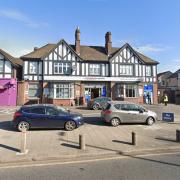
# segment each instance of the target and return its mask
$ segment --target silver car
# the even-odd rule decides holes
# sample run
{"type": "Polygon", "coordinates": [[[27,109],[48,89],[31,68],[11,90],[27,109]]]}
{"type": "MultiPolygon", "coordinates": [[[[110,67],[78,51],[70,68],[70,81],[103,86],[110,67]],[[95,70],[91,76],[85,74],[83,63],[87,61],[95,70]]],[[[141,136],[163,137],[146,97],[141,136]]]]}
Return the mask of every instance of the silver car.
{"type": "Polygon", "coordinates": [[[124,101],[111,101],[113,102],[108,102],[108,104],[104,110],[102,110],[101,115],[105,122],[110,123],[113,127],[117,126],[122,123],[146,123],[147,125],[151,125],[156,122],[157,118],[157,114],[154,112],[147,110],[143,107],[139,105],[124,101]]]}

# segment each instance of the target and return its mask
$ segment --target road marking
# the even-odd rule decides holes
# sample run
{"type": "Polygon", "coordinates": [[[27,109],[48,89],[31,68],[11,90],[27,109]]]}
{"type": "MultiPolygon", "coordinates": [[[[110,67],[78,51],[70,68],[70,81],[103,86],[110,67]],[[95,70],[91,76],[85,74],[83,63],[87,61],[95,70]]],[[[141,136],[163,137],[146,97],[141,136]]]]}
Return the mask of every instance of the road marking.
{"type": "Polygon", "coordinates": [[[178,153],[176,152],[171,152],[169,153],[158,153],[154,154],[138,155],[123,155],[112,157],[107,158],[103,158],[99,159],[101,158],[86,160],[73,161],[61,162],[52,162],[42,163],[38,163],[38,160],[37,163],[39,164],[31,163],[33,164],[28,164],[12,165],[4,166],[0,167],[0,169],[16,168],[20,168],[25,167],[23,168],[30,167],[38,167],[47,166],[60,165],[77,164],[84,163],[88,163],[102,161],[113,160],[129,158],[137,157],[141,157],[156,156],[170,155],[175,154],[180,154],[178,151],[178,153]]]}

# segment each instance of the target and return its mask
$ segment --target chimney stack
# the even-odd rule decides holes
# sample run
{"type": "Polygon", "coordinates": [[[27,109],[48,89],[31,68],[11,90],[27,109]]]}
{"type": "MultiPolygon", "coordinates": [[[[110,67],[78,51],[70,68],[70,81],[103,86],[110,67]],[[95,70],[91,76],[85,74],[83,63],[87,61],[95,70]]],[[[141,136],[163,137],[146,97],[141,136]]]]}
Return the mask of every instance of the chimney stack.
{"type": "Polygon", "coordinates": [[[75,50],[78,55],[80,55],[80,30],[78,26],[75,32],[75,50]]]}
{"type": "Polygon", "coordinates": [[[105,36],[105,49],[108,56],[111,54],[112,45],[111,32],[110,31],[106,33],[105,36]]]}
{"type": "Polygon", "coordinates": [[[34,51],[38,50],[38,47],[34,47],[34,51]]]}

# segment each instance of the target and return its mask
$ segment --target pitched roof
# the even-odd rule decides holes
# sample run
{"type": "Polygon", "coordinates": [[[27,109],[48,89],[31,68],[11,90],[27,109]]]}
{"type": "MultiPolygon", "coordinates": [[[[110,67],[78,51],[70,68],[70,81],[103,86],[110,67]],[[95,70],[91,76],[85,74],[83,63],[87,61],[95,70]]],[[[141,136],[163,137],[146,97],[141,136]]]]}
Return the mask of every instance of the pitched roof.
{"type": "Polygon", "coordinates": [[[168,79],[171,78],[177,78],[179,73],[180,73],[180,69],[178,70],[174,73],[168,77],[168,79]]]}
{"type": "MultiPolygon", "coordinates": [[[[90,61],[108,61],[109,59],[106,53],[105,47],[101,46],[89,46],[81,45],[80,48],[80,56],[83,60],[90,61]]],[[[112,48],[112,54],[113,54],[120,48],[112,48]]],[[[75,45],[71,45],[72,48],[75,49],[75,45]]]]}
{"type": "Polygon", "coordinates": [[[12,56],[6,52],[4,50],[0,49],[0,53],[5,57],[5,59],[9,60],[14,66],[20,66],[24,63],[23,62],[20,58],[16,58],[12,56]]]}
{"type": "MultiPolygon", "coordinates": [[[[109,61],[109,58],[106,52],[105,47],[101,46],[89,46],[81,45],[80,48],[80,58],[87,61],[109,61]]],[[[46,54],[50,53],[57,44],[46,44],[46,45],[28,54],[21,57],[23,59],[40,59],[46,55],[46,54]]],[[[141,60],[148,64],[158,64],[158,62],[134,50],[137,55],[138,55],[141,60]]],[[[113,57],[117,52],[121,50],[122,46],[121,48],[114,47],[113,46],[111,50],[112,52],[110,57],[113,57]]],[[[70,45],[70,46],[75,52],[75,45],[70,45]]]]}
{"type": "Polygon", "coordinates": [[[37,49],[38,50],[32,51],[32,52],[25,55],[20,58],[25,59],[40,59],[46,54],[50,53],[52,49],[57,45],[55,44],[47,44],[43,46],[42,47],[37,49]]]}
{"type": "Polygon", "coordinates": [[[164,72],[158,73],[157,76],[158,77],[162,76],[161,75],[169,73],[170,74],[174,74],[170,71],[166,71],[164,72]]]}

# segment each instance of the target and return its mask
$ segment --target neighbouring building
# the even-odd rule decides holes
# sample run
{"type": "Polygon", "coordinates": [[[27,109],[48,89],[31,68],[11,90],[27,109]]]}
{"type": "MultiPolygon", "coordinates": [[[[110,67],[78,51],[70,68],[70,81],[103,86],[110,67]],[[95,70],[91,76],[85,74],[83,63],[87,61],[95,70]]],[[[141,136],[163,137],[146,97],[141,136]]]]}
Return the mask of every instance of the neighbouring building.
{"type": "Polygon", "coordinates": [[[16,106],[17,104],[17,80],[21,79],[22,75],[22,63],[23,63],[21,59],[12,57],[11,55],[1,49],[0,50],[0,106],[16,106]]]}
{"type": "Polygon", "coordinates": [[[23,78],[25,82],[24,99],[24,104],[36,102],[53,103],[59,105],[74,105],[76,101],[80,100],[80,103],[83,104],[93,98],[104,96],[110,97],[114,100],[125,100],[137,103],[147,103],[147,95],[149,92],[152,103],[157,103],[157,66],[158,62],[136,51],[127,43],[120,48],[112,47],[112,38],[111,32],[107,32],[105,36],[105,46],[89,46],[81,45],[80,40],[80,31],[78,27],[75,32],[75,45],[68,44],[63,38],[56,44],[47,44],[39,48],[34,48],[34,51],[21,57],[24,63],[23,66],[23,78]]]}
{"type": "Polygon", "coordinates": [[[157,75],[158,79],[158,90],[159,102],[161,102],[163,101],[162,98],[164,94],[167,94],[169,98],[169,102],[172,103],[180,104],[180,69],[173,73],[169,71],[164,72],[157,75]]]}

